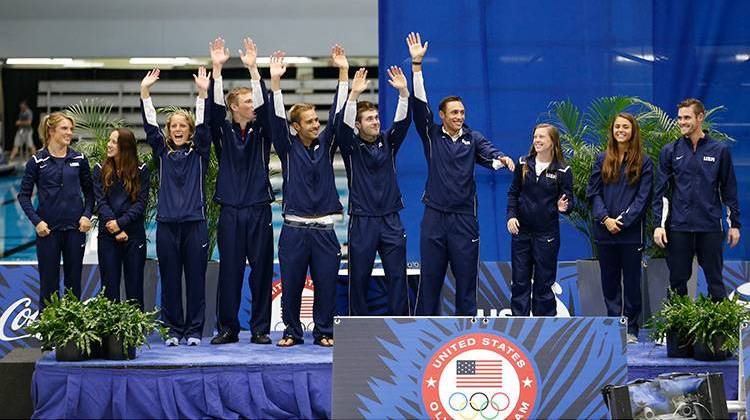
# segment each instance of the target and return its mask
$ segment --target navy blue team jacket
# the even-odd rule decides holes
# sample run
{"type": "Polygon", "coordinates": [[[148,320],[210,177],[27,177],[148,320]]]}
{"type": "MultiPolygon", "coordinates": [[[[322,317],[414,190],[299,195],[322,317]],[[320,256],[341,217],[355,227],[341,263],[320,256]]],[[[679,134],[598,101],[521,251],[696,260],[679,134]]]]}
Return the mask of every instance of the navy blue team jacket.
{"type": "Polygon", "coordinates": [[[130,195],[125,189],[123,182],[119,179],[115,180],[105,196],[102,172],[102,167],[98,162],[93,169],[94,192],[96,199],[96,205],[99,216],[99,238],[103,235],[112,236],[106,228],[106,223],[112,220],[116,221],[121,230],[125,231],[130,238],[145,238],[145,224],[144,215],[148,200],[150,187],[150,173],[146,164],[139,165],[139,171],[140,189],[136,201],[131,201],[130,195]]]}
{"type": "MultiPolygon", "coordinates": [[[[380,133],[376,140],[370,143],[362,139],[344,120],[343,115],[337,122],[337,139],[344,160],[349,182],[349,214],[359,216],[370,216],[374,217],[383,216],[403,209],[404,205],[397,181],[395,165],[395,159],[399,149],[406,136],[410,123],[408,107],[408,98],[403,98],[399,104],[399,109],[396,120],[388,131],[380,133]]],[[[352,120],[356,119],[356,103],[347,103],[346,113],[351,112],[355,116],[352,120]]]]}
{"type": "Polygon", "coordinates": [[[570,212],[574,204],[573,190],[573,176],[570,166],[561,166],[555,160],[537,176],[535,170],[535,156],[526,156],[519,159],[514,171],[513,181],[508,192],[506,219],[518,218],[521,232],[532,233],[559,233],[559,214],[557,202],[563,194],[568,198],[569,206],[565,214],[570,212]],[[522,175],[524,164],[529,165],[525,179],[522,175]]]}
{"type": "Polygon", "coordinates": [[[263,81],[257,82],[253,81],[253,96],[256,119],[242,131],[239,125],[226,119],[227,110],[224,100],[221,80],[217,84],[212,78],[209,93],[213,104],[211,117],[212,139],[219,162],[219,168],[214,199],[218,204],[240,207],[271,203],[275,199],[268,175],[269,171],[268,167],[271,145],[271,138],[269,125],[268,106],[265,102],[267,91],[263,81]]]}
{"type": "Polygon", "coordinates": [[[631,185],[625,172],[627,163],[623,161],[617,183],[604,184],[601,173],[604,159],[604,152],[598,156],[592,171],[587,190],[587,197],[592,207],[594,238],[596,242],[602,243],[643,244],[645,213],[647,206],[651,199],[651,191],[653,183],[653,165],[649,157],[644,155],[640,178],[637,183],[631,185]],[[614,235],[610,234],[602,222],[606,217],[619,218],[622,223],[620,232],[614,235]]]}
{"type": "Polygon", "coordinates": [[[204,178],[207,170],[211,144],[208,123],[209,110],[211,105],[208,99],[203,100],[199,98],[196,102],[196,124],[193,142],[175,150],[170,150],[158,125],[156,117],[156,113],[150,98],[141,101],[142,115],[148,143],[152,148],[153,154],[159,173],[159,185],[157,211],[157,222],[179,222],[205,220],[205,211],[206,201],[204,193],[204,178]]]}
{"type": "Polygon", "coordinates": [[[727,145],[712,139],[707,135],[699,141],[695,152],[693,152],[691,139],[683,137],[665,146],[661,151],[654,189],[653,212],[659,226],[675,231],[698,232],[722,231],[722,203],[727,207],[727,220],[729,227],[740,228],[740,212],[737,197],[737,183],[730,153],[727,145]]]}
{"type": "Polygon", "coordinates": [[[336,188],[332,162],[336,147],[335,130],[336,106],[339,94],[338,89],[329,114],[328,124],[309,148],[305,147],[297,135],[291,135],[287,121],[281,92],[272,92],[270,101],[273,110],[271,117],[274,147],[282,163],[283,177],[283,213],[302,217],[321,216],[343,212],[336,188]]]}
{"type": "MultiPolygon", "coordinates": [[[[475,173],[475,163],[491,169],[493,160],[504,156],[495,146],[480,133],[464,125],[462,135],[455,143],[442,129],[442,125],[435,123],[428,103],[411,94],[412,109],[415,127],[422,141],[424,152],[428,165],[428,176],[422,201],[426,206],[445,212],[477,215],[477,207],[475,173]]],[[[413,84],[424,82],[415,78],[413,84]]]]}
{"type": "Polygon", "coordinates": [[[23,210],[35,227],[40,222],[45,220],[50,230],[67,230],[79,228],[79,220],[83,215],[91,219],[94,203],[94,197],[91,173],[88,160],[79,152],[69,147],[65,158],[56,158],[49,154],[47,148],[43,148],[28,160],[18,196],[18,200],[23,210]],[[33,189],[37,185],[38,207],[34,209],[31,200],[33,189]]]}

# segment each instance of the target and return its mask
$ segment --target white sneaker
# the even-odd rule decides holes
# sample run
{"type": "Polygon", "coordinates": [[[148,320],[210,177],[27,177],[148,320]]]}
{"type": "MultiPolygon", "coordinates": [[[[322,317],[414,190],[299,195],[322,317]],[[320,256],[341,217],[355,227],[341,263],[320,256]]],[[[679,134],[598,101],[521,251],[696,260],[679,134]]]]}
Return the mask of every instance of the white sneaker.
{"type": "Polygon", "coordinates": [[[627,344],[633,344],[638,343],[638,337],[633,334],[628,333],[626,337],[627,344]]]}
{"type": "Polygon", "coordinates": [[[201,339],[192,337],[191,337],[187,339],[187,345],[190,346],[197,346],[201,344],[201,339]]]}
{"type": "Polygon", "coordinates": [[[179,339],[176,337],[170,337],[166,340],[165,341],[165,345],[168,346],[178,346],[179,344],[179,339]]]}

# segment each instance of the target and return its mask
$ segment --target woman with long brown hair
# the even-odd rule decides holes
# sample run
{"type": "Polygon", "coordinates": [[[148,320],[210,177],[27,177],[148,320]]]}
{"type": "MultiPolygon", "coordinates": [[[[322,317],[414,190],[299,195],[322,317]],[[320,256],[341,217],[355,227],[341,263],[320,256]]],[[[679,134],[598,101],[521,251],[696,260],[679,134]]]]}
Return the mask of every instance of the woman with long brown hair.
{"type": "Polygon", "coordinates": [[[511,308],[513,316],[556,316],[556,301],[552,288],[556,279],[557,261],[560,245],[559,214],[569,212],[572,207],[572,172],[564,160],[560,144],[560,136],[557,128],[549,124],[538,124],[533,130],[533,142],[528,155],[519,159],[519,164],[515,166],[514,177],[508,193],[507,220],[507,227],[512,236],[511,250],[512,262],[511,308]]]}
{"type": "Polygon", "coordinates": [[[637,342],[641,309],[641,267],[645,210],[650,198],[653,181],[653,165],[648,156],[644,154],[638,123],[630,113],[618,113],[610,125],[606,150],[599,155],[592,171],[587,190],[587,196],[592,208],[595,241],[597,245],[603,293],[608,316],[625,316],[629,319],[627,339],[629,343],[637,342]]]}
{"type": "Polygon", "coordinates": [[[145,164],[139,164],[136,142],[133,132],[127,129],[118,129],[111,132],[107,146],[107,159],[101,164],[97,163],[93,168],[94,191],[96,198],[99,220],[98,243],[98,254],[101,282],[107,297],[114,300],[120,300],[120,274],[123,272],[127,299],[134,299],[143,309],[143,277],[146,254],[146,240],[144,214],[149,195],[150,173],[145,164]]]}
{"type": "Polygon", "coordinates": [[[71,117],[61,112],[55,112],[41,119],[39,130],[40,137],[45,146],[28,160],[18,196],[19,202],[26,215],[35,226],[37,235],[36,243],[38,266],[40,281],[40,310],[44,307],[46,299],[59,292],[59,275],[60,259],[62,255],[65,288],[73,291],[80,298],[82,265],[85,246],[86,234],[90,228],[94,201],[90,168],[88,161],[84,155],[70,147],[75,123],[71,117]],[[38,205],[34,210],[31,199],[35,185],[37,189],[38,205]]]}

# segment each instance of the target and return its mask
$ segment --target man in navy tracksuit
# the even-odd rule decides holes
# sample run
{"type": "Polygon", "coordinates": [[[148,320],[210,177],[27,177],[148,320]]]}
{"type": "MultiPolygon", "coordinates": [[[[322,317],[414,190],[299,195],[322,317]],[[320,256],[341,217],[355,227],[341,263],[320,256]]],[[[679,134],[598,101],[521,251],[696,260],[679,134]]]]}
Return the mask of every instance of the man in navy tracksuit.
{"type": "Polygon", "coordinates": [[[291,127],[296,134],[290,133],[286,118],[279,79],[286,69],[281,52],[271,57],[273,144],[282,164],[283,178],[283,207],[284,223],[279,240],[278,251],[282,285],[282,318],[286,327],[283,338],[277,344],[283,348],[303,343],[303,331],[300,319],[300,305],[308,267],[315,288],[313,310],[315,344],[327,347],[333,346],[333,319],[335,307],[336,285],[341,254],[339,242],[335,234],[332,215],[341,213],[343,209],[336,189],[332,161],[336,146],[334,131],[335,115],[343,108],[348,87],[348,63],[342,48],[337,45],[332,51],[332,59],[335,66],[339,68],[339,84],[326,128],[319,134],[320,125],[314,106],[307,104],[295,104],[290,111],[291,127]]]}
{"type": "Polygon", "coordinates": [[[113,300],[119,300],[121,274],[124,272],[127,299],[135,299],[143,309],[144,303],[144,264],[146,257],[146,238],[144,214],[148,200],[150,188],[150,172],[145,163],[138,167],[139,171],[140,188],[135,202],[131,201],[131,196],[119,179],[111,185],[106,194],[101,174],[102,166],[98,162],[94,167],[93,176],[97,210],[99,215],[98,242],[99,269],[101,274],[102,285],[105,289],[105,296],[113,300]],[[115,220],[120,230],[117,235],[112,233],[107,229],[107,222],[115,220]],[[118,234],[124,232],[127,239],[123,241],[118,238],[118,234]]]}
{"type": "Polygon", "coordinates": [[[705,114],[705,108],[699,100],[690,98],[678,104],[678,123],[683,137],[665,146],[661,151],[655,185],[653,210],[658,226],[653,233],[656,245],[667,248],[667,262],[670,272],[670,289],[682,295],[687,295],[687,282],[692,273],[692,260],[695,255],[706,276],[710,296],[714,299],[726,298],[726,290],[722,280],[723,258],[722,242],[723,238],[722,205],[727,206],[727,242],[731,248],[737,245],[740,238],[740,214],[737,196],[737,183],[729,147],[711,138],[701,129],[705,114]]]}
{"type": "Polygon", "coordinates": [[[421,63],[427,48],[427,42],[423,45],[418,34],[411,33],[407,39],[412,61],[414,95],[411,100],[415,127],[423,143],[424,152],[428,163],[428,177],[422,201],[425,205],[425,211],[421,226],[420,244],[421,260],[421,278],[417,300],[417,315],[440,315],[440,295],[449,262],[456,281],[456,315],[476,316],[476,292],[479,251],[479,230],[477,218],[476,188],[473,168],[477,164],[496,170],[507,165],[512,170],[514,163],[481,134],[464,125],[464,109],[461,99],[455,96],[444,98],[439,107],[442,125],[435,124],[427,100],[422,73],[421,63]]]}
{"type": "Polygon", "coordinates": [[[275,199],[268,175],[271,141],[266,101],[267,93],[256,64],[257,50],[251,39],[244,39],[245,51],[240,57],[250,73],[252,89],[238,88],[231,91],[227,97],[233,121],[227,121],[221,73],[223,65],[230,56],[224,46],[224,40],[219,38],[212,44],[211,53],[213,64],[213,83],[212,96],[214,113],[212,117],[212,138],[219,161],[219,169],[214,200],[221,205],[218,227],[218,243],[220,255],[219,280],[217,298],[218,335],[211,340],[212,345],[237,342],[240,329],[238,317],[246,261],[250,263],[251,271],[249,282],[252,300],[251,329],[251,342],[257,344],[270,344],[271,294],[273,271],[273,233],[270,204],[275,199]]]}
{"type": "Polygon", "coordinates": [[[159,173],[156,244],[161,282],[162,319],[169,330],[169,337],[164,343],[169,346],[177,346],[182,338],[187,338],[187,345],[200,345],[204,321],[205,301],[205,275],[208,257],[208,234],[206,218],[206,204],[203,186],[208,165],[211,144],[209,128],[211,103],[208,98],[209,80],[202,66],[195,83],[198,88],[194,127],[190,115],[181,110],[173,112],[167,119],[167,140],[162,134],[157,122],[155,109],[150,94],[150,87],[159,79],[159,70],[155,69],[148,74],[141,83],[142,113],[147,140],[152,149],[159,173]],[[187,305],[184,312],[182,304],[182,279],[184,271],[187,305]]]}
{"type": "Polygon", "coordinates": [[[88,161],[81,153],[66,146],[61,155],[51,155],[48,145],[28,160],[18,196],[19,203],[29,219],[37,228],[37,254],[40,279],[40,291],[39,304],[40,310],[46,306],[44,302],[59,290],[60,254],[63,258],[64,284],[67,289],[71,289],[76,296],[81,297],[81,283],[82,263],[86,237],[83,219],[88,223],[92,215],[94,200],[91,175],[88,161]],[[36,184],[39,205],[35,210],[31,201],[33,189],[36,184]],[[41,223],[47,227],[45,234],[39,233],[41,223]]]}
{"type": "Polygon", "coordinates": [[[349,258],[348,262],[349,278],[349,314],[356,316],[370,315],[367,303],[367,294],[376,253],[380,253],[388,290],[388,315],[409,315],[408,288],[406,273],[406,235],[398,213],[404,206],[396,178],[395,163],[396,155],[407,133],[410,123],[408,108],[408,96],[407,81],[400,68],[392,66],[388,71],[391,85],[399,90],[400,95],[392,129],[382,133],[377,106],[369,102],[356,103],[362,92],[367,89],[366,70],[361,68],[355,76],[350,95],[343,114],[343,123],[337,121],[337,138],[346,167],[349,184],[349,258]]]}

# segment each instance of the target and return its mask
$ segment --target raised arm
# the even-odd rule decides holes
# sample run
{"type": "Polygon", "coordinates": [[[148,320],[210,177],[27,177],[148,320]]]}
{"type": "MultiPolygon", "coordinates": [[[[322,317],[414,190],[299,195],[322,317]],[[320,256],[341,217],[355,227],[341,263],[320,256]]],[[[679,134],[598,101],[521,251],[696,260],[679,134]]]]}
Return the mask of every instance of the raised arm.
{"type": "Polygon", "coordinates": [[[148,200],[150,185],[150,173],[146,164],[144,164],[139,167],[140,173],[139,175],[140,179],[140,189],[136,201],[131,203],[129,207],[122,216],[116,219],[118,226],[126,226],[144,215],[148,200]]]}
{"type": "Polygon", "coordinates": [[[389,84],[399,92],[399,97],[395,115],[392,127],[387,131],[386,138],[391,144],[396,153],[406,136],[411,122],[411,114],[409,108],[409,94],[407,81],[402,69],[396,66],[391,66],[388,70],[389,84]]]}
{"type": "MultiPolygon", "coordinates": [[[[329,118],[323,133],[330,131],[328,127],[333,128],[338,113],[343,109],[346,102],[348,87],[348,76],[349,64],[343,48],[340,44],[335,44],[331,51],[331,59],[333,66],[339,69],[338,85],[331,108],[329,112],[329,118]]],[[[322,132],[320,138],[324,137],[322,132]]]]}
{"type": "Polygon", "coordinates": [[[410,32],[406,39],[412,63],[412,71],[413,83],[412,81],[413,94],[411,97],[412,109],[415,127],[422,141],[425,142],[429,140],[428,135],[430,129],[434,123],[433,115],[428,103],[423,77],[422,68],[422,62],[428,47],[428,42],[422,44],[420,33],[410,32]]]}
{"type": "Polygon", "coordinates": [[[209,43],[209,48],[212,64],[212,83],[209,89],[209,97],[212,103],[211,110],[211,131],[217,157],[221,155],[221,147],[222,147],[219,128],[226,118],[227,113],[224,94],[222,73],[223,65],[230,59],[230,54],[223,38],[220,37],[209,43]]]}
{"type": "Polygon", "coordinates": [[[271,92],[270,104],[271,106],[271,112],[269,117],[271,130],[271,138],[277,154],[282,158],[289,152],[291,142],[289,130],[280,83],[281,77],[286,71],[286,64],[284,61],[284,52],[280,51],[275,51],[270,58],[271,92]]]}
{"type": "Polygon", "coordinates": [[[150,93],[151,87],[158,81],[160,73],[160,69],[153,69],[142,79],[140,91],[142,116],[144,129],[147,136],[147,141],[151,147],[154,157],[162,155],[166,148],[163,135],[158,125],[156,113],[150,93]]]}
{"type": "Polygon", "coordinates": [[[650,159],[645,155],[639,183],[638,190],[635,196],[625,212],[621,216],[620,220],[624,228],[628,227],[645,214],[645,212],[650,200],[653,183],[653,165],[650,159]]]}
{"type": "Polygon", "coordinates": [[[244,51],[240,49],[239,53],[241,60],[250,73],[251,80],[253,107],[255,111],[257,124],[266,132],[267,138],[271,130],[266,99],[268,93],[260,75],[257,65],[257,47],[251,38],[243,38],[244,51]]]}
{"type": "Polygon", "coordinates": [[[193,75],[198,95],[196,99],[195,122],[195,128],[194,145],[198,153],[205,158],[209,158],[211,141],[210,128],[210,124],[211,104],[208,100],[208,89],[210,85],[210,71],[208,74],[205,67],[199,66],[198,73],[193,75]]]}
{"type": "Polygon", "coordinates": [[[352,84],[351,91],[347,100],[342,118],[336,122],[337,133],[336,136],[343,153],[350,153],[353,143],[355,126],[357,111],[357,101],[360,96],[369,86],[370,81],[366,79],[367,71],[365,68],[360,68],[355,74],[352,84]]]}

